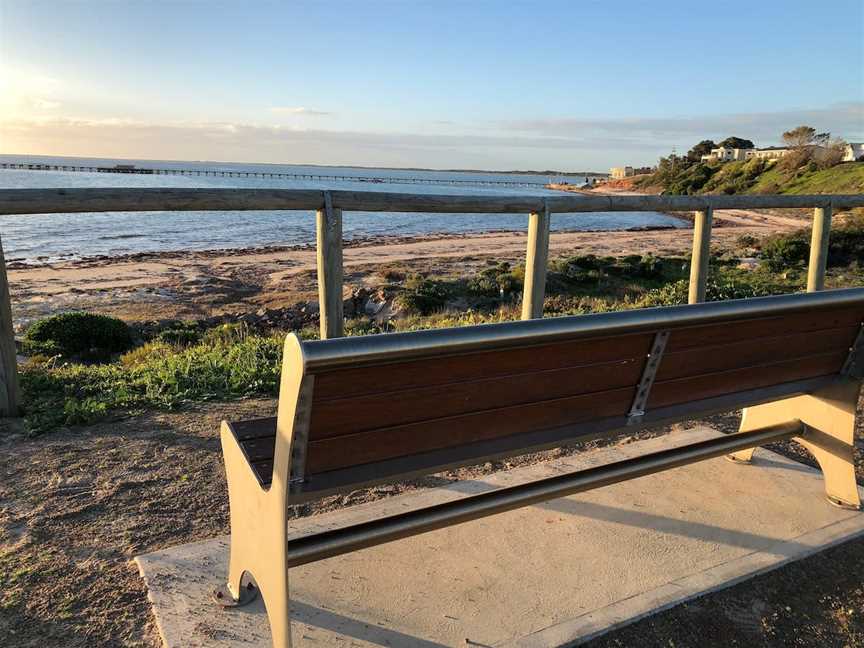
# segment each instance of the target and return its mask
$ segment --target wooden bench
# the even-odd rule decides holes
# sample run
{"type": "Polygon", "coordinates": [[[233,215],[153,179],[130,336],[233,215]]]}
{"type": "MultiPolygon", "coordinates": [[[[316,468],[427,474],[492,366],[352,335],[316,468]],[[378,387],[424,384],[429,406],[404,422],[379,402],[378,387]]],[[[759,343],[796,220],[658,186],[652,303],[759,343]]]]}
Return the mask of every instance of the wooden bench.
{"type": "Polygon", "coordinates": [[[221,434],[229,490],[231,539],[228,581],[214,594],[224,604],[242,604],[255,594],[256,583],[265,601],[275,648],[290,646],[288,568],[465,521],[717,456],[748,462],[755,446],[793,437],[813,454],[823,470],[828,499],[843,506],[859,507],[852,455],[855,411],[864,371],[864,288],[823,292],[409,333],[302,342],[294,334],[286,338],[277,417],[223,424],[221,434]],[[630,429],[664,424],[746,407],[739,432],[609,465],[486,493],[340,529],[287,540],[288,507],[326,495],[555,446],[630,429]]]}

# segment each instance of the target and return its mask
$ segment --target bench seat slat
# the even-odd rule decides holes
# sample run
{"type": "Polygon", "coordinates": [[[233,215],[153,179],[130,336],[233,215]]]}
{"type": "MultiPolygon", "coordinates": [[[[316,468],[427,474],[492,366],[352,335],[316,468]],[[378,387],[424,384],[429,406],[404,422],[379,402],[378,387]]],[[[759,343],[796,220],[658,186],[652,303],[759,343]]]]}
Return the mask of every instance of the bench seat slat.
{"type": "Polygon", "coordinates": [[[696,400],[700,400],[762,387],[830,375],[839,373],[848,351],[826,353],[788,359],[777,362],[659,382],[655,382],[648,402],[648,409],[664,407],[696,400]]]}
{"type": "Polygon", "coordinates": [[[570,425],[600,417],[624,415],[632,403],[635,393],[635,387],[619,389],[513,406],[367,431],[309,443],[306,467],[309,473],[319,472],[462,444],[536,430],[570,425]]]}
{"type": "Polygon", "coordinates": [[[430,387],[458,382],[494,378],[535,371],[563,369],[645,356],[649,350],[654,334],[642,333],[612,337],[601,337],[512,349],[477,352],[413,361],[331,371],[317,372],[313,402],[318,402],[376,394],[421,387],[430,387]]]}
{"type": "Polygon", "coordinates": [[[389,393],[335,400],[318,403],[312,414],[310,429],[310,440],[315,441],[369,430],[494,409],[504,404],[517,405],[635,386],[639,381],[644,365],[644,356],[606,363],[520,374],[418,389],[408,389],[389,393]]]}
{"type": "Polygon", "coordinates": [[[267,417],[234,422],[231,423],[232,430],[237,440],[241,442],[250,439],[270,436],[275,433],[275,417],[267,417]],[[272,433],[270,430],[272,423],[272,433]]]}
{"type": "Polygon", "coordinates": [[[783,316],[752,319],[729,323],[702,325],[674,330],[666,346],[666,353],[720,344],[766,338],[774,338],[788,335],[859,326],[864,318],[864,308],[855,307],[835,310],[815,309],[802,313],[783,316]]]}
{"type": "Polygon", "coordinates": [[[253,462],[273,458],[275,447],[275,419],[270,419],[272,422],[272,426],[266,435],[252,439],[245,440],[240,442],[241,447],[248,461],[253,462]]]}
{"type": "Polygon", "coordinates": [[[849,326],[767,338],[760,338],[735,342],[724,342],[713,345],[686,349],[665,353],[658,369],[656,380],[663,381],[699,375],[766,363],[774,360],[804,357],[820,353],[839,352],[846,352],[858,333],[860,326],[849,326]]]}

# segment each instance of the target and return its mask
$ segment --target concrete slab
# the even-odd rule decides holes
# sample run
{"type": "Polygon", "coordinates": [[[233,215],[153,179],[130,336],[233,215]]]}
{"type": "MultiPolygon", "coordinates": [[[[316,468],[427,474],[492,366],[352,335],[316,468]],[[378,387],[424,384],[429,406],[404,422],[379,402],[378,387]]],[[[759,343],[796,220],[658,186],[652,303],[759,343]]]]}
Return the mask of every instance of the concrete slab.
{"type": "MultiPolygon", "coordinates": [[[[716,459],[418,536],[290,570],[294,646],[499,646],[537,648],[576,643],[683,601],[732,584],[864,533],[864,514],[832,507],[825,500],[820,472],[761,449],[750,467],[716,459]]],[[[137,558],[166,648],[270,647],[270,636],[262,601],[240,609],[223,610],[209,601],[209,590],[224,578],[229,543],[225,537],[154,552],[137,558]]],[[[499,486],[619,460],[651,449],[717,436],[717,432],[702,428],[636,444],[626,444],[438,488],[411,493],[293,522],[288,534],[299,536],[355,520],[457,498],[499,486]]]]}

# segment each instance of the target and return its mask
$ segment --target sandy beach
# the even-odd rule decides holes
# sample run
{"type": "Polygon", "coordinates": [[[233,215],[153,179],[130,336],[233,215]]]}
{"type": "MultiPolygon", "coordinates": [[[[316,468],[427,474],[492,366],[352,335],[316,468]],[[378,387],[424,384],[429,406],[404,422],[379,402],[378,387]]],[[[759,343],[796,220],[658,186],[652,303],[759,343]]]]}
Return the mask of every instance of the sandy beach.
{"type": "MultiPolygon", "coordinates": [[[[36,266],[13,263],[8,264],[15,322],[18,328],[39,317],[64,310],[81,309],[111,314],[133,321],[178,318],[200,318],[229,313],[251,312],[262,308],[285,308],[301,301],[316,300],[315,250],[310,246],[194,252],[145,253],[115,258],[98,258],[36,266]]],[[[488,260],[519,262],[524,258],[526,243],[525,233],[499,233],[413,237],[375,237],[346,244],[344,255],[346,292],[356,287],[382,284],[381,270],[394,266],[403,271],[445,276],[471,271],[486,264],[488,260]]],[[[661,229],[638,231],[553,232],[550,243],[550,258],[576,254],[616,255],[639,254],[671,255],[689,252],[692,240],[690,230],[661,229]]],[[[716,212],[713,242],[716,250],[731,246],[744,233],[758,237],[802,227],[802,216],[757,213],[743,210],[716,212]]]]}

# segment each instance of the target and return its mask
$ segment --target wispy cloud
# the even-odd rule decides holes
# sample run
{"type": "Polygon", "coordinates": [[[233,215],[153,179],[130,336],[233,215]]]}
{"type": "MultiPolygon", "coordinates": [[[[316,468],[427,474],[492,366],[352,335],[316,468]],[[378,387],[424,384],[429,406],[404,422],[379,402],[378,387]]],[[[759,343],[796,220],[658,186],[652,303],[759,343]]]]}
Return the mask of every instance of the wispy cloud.
{"type": "Polygon", "coordinates": [[[41,98],[34,98],[32,101],[32,106],[38,110],[44,110],[46,111],[55,110],[61,107],[62,104],[60,102],[41,98]]]}
{"type": "MultiPolygon", "coordinates": [[[[864,103],[848,103],[817,109],[749,114],[711,115],[700,117],[625,119],[589,119],[569,118],[523,120],[498,123],[494,128],[455,133],[391,132],[309,128],[298,124],[274,125],[225,121],[159,123],[121,118],[82,119],[57,117],[47,112],[24,119],[0,120],[0,138],[5,152],[166,159],[212,159],[257,162],[278,162],[451,167],[600,169],[625,163],[638,165],[652,163],[675,146],[682,152],[701,139],[734,135],[754,139],[759,146],[777,142],[782,131],[803,123],[853,141],[864,141],[864,103]]],[[[289,114],[310,114],[304,109],[284,108],[289,114]]]]}
{"type": "Polygon", "coordinates": [[[609,136],[623,143],[629,140],[672,141],[722,137],[733,135],[745,137],[759,141],[778,141],[783,131],[801,124],[811,125],[820,131],[828,131],[838,136],[859,139],[864,135],[864,102],[847,102],[819,108],[753,113],[740,113],[654,118],[629,118],[607,119],[569,117],[519,120],[501,122],[500,127],[510,131],[544,136],[605,138],[609,136]]]}
{"type": "Polygon", "coordinates": [[[305,107],[293,107],[278,106],[270,108],[270,111],[276,114],[304,116],[328,116],[333,114],[332,112],[307,108],[305,107]]]}

